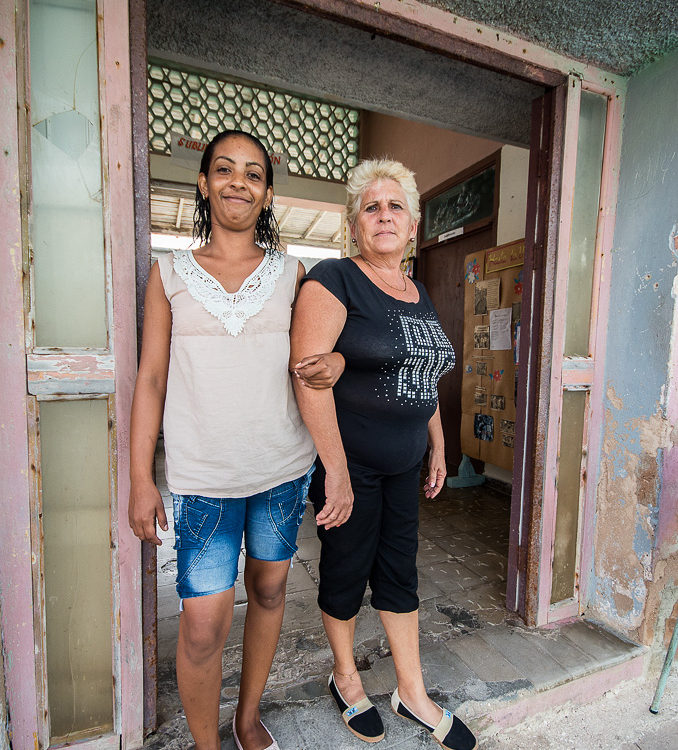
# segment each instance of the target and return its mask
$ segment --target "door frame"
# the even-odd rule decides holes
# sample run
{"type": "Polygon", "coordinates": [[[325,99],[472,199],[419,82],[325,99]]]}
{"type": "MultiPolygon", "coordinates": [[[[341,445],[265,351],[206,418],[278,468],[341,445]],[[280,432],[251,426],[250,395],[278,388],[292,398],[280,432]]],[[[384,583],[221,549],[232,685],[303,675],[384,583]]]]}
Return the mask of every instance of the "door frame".
{"type": "MultiPolygon", "coordinates": [[[[531,292],[541,308],[531,327],[527,359],[522,357],[522,347],[528,345],[527,336],[521,342],[521,366],[528,368],[524,382],[534,382],[534,400],[526,422],[517,428],[516,444],[521,430],[521,505],[510,523],[519,540],[511,566],[515,579],[509,586],[515,606],[528,624],[537,626],[569,615],[564,611],[551,612],[549,605],[552,567],[552,523],[555,519],[555,491],[562,392],[551,386],[552,364],[563,372],[562,362],[553,354],[563,342],[554,324],[562,312],[567,287],[562,276],[562,259],[569,255],[568,219],[572,209],[572,180],[576,156],[576,129],[571,122],[578,107],[578,80],[584,88],[606,95],[610,101],[605,146],[604,208],[600,220],[592,319],[593,335],[602,349],[609,296],[610,277],[602,271],[609,262],[618,175],[619,151],[625,80],[527,41],[414,0],[381,0],[380,4],[358,0],[274,0],[279,3],[369,31],[445,56],[545,86],[553,92],[551,148],[533,168],[548,171],[548,196],[538,202],[532,232],[544,251],[540,265],[535,261],[531,292]]],[[[150,266],[148,196],[142,185],[148,180],[145,71],[146,57],[145,0],[130,0],[130,12],[135,21],[131,30],[134,115],[132,132],[135,161],[135,190],[137,294],[139,315],[143,304],[143,291],[150,266]]],[[[156,629],[151,619],[155,592],[155,549],[143,551],[144,629],[147,729],[154,724],[154,710],[156,629]]],[[[598,358],[592,371],[591,405],[588,422],[588,458],[582,473],[595,476],[603,415],[601,400],[604,359],[598,358]]],[[[590,481],[582,486],[583,503],[580,566],[581,591],[577,606],[579,611],[586,594],[586,573],[593,561],[592,533],[596,483],[590,481]]]]}
{"type": "Polygon", "coordinates": [[[44,595],[41,523],[41,484],[38,405],[43,400],[106,399],[109,424],[109,477],[111,572],[112,730],[77,743],[81,748],[134,748],[142,745],[141,594],[138,546],[127,521],[127,501],[129,493],[129,420],[136,368],[133,236],[134,208],[131,171],[129,50],[127,2],[120,0],[96,0],[104,250],[105,254],[107,345],[101,348],[35,347],[32,314],[31,258],[27,223],[31,208],[30,151],[28,141],[30,124],[29,3],[0,0],[2,84],[7,103],[1,115],[7,171],[0,198],[0,217],[6,249],[2,254],[0,281],[3,312],[2,338],[5,396],[0,407],[0,419],[3,447],[0,510],[5,521],[0,532],[0,589],[3,593],[2,634],[4,651],[14,657],[7,662],[5,687],[11,725],[11,741],[15,747],[46,747],[50,744],[46,684],[44,595]]]}

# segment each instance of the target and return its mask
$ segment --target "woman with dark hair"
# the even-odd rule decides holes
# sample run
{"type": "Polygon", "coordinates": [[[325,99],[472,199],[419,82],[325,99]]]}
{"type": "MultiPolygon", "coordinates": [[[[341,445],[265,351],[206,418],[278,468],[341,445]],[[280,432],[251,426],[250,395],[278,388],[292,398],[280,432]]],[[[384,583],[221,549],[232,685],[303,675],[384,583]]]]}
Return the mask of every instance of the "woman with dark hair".
{"type": "MultiPolygon", "coordinates": [[[[279,238],[273,212],[273,171],[266,149],[255,137],[240,131],[227,131],[216,136],[204,151],[197,184],[194,235],[203,244],[197,249],[163,255],[151,271],[146,294],[142,351],[132,410],[130,524],[138,538],[159,545],[155,524],[168,529],[162,501],[151,474],[161,419],[164,431],[167,484],[173,496],[178,595],[182,601],[176,662],[179,691],[197,750],[217,750],[220,746],[218,729],[222,650],[231,625],[239,555],[244,534],[246,551],[244,579],[248,597],[239,699],[233,722],[235,743],[242,750],[274,750],[279,747],[261,721],[258,707],[274,656],[283,616],[286,580],[304,510],[315,454],[313,443],[299,415],[288,370],[290,314],[304,270],[297,260],[279,251],[279,238]]],[[[297,381],[313,388],[330,388],[344,369],[341,354],[308,356],[293,369],[297,381]]]]}

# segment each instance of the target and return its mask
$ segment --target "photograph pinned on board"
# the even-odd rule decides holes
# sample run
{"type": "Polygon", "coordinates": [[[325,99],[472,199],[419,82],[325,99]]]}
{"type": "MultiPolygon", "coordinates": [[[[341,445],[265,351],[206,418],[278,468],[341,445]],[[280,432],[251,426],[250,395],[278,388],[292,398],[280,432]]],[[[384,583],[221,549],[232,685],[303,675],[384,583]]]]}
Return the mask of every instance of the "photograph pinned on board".
{"type": "Polygon", "coordinates": [[[502,432],[511,435],[515,435],[515,421],[511,420],[501,419],[500,424],[500,428],[502,432]]]}
{"type": "Polygon", "coordinates": [[[487,415],[476,413],[474,416],[474,437],[480,440],[490,442],[494,440],[494,417],[487,415]]]}
{"type": "Polygon", "coordinates": [[[514,448],[514,435],[506,433],[502,433],[502,443],[504,447],[510,448],[514,448]]]}
{"type": "Polygon", "coordinates": [[[487,305],[487,286],[482,282],[477,282],[474,289],[474,315],[486,315],[488,310],[487,305]]]}
{"type": "Polygon", "coordinates": [[[487,376],[488,374],[488,361],[481,360],[476,362],[476,375],[487,376]]]}
{"type": "Polygon", "coordinates": [[[501,411],[505,410],[505,396],[501,395],[491,395],[490,400],[490,408],[493,410],[501,411]]]}
{"type": "Polygon", "coordinates": [[[474,349],[490,349],[490,325],[479,325],[474,327],[474,349]]]}
{"type": "Polygon", "coordinates": [[[483,406],[487,405],[487,392],[485,388],[481,387],[476,387],[474,394],[474,404],[478,406],[483,406]]]}
{"type": "Polygon", "coordinates": [[[499,308],[500,298],[500,279],[490,279],[492,280],[479,281],[476,283],[474,291],[474,315],[485,315],[490,311],[499,308]]]}

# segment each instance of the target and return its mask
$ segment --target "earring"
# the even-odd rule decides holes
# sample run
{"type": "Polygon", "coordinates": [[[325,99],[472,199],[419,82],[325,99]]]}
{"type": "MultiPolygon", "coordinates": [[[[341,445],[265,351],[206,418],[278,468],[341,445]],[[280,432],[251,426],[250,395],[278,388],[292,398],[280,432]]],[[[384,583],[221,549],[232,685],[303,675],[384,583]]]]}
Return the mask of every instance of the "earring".
{"type": "Polygon", "coordinates": [[[415,240],[415,238],[414,237],[410,237],[409,240],[409,242],[414,242],[415,240]]]}
{"type": "Polygon", "coordinates": [[[351,242],[353,245],[357,245],[357,242],[355,238],[353,238],[352,237],[351,242]]]}

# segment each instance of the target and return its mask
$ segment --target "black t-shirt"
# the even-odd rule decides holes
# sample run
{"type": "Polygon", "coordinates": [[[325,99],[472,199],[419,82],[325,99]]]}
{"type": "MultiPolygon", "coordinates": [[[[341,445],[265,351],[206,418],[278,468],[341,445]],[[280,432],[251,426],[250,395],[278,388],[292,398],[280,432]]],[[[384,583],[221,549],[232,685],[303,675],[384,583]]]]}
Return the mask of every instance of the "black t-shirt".
{"type": "Polygon", "coordinates": [[[385,293],[368,278],[350,258],[320,261],[302,281],[315,280],[333,294],[347,309],[347,320],[334,348],[346,358],[345,371],[334,387],[338,423],[348,461],[387,474],[397,474],[414,466],[426,451],[428,423],[435,411],[438,401],[437,384],[440,377],[454,367],[455,359],[454,350],[441,327],[433,305],[422,283],[415,281],[420,301],[413,303],[400,301],[385,293]]]}

